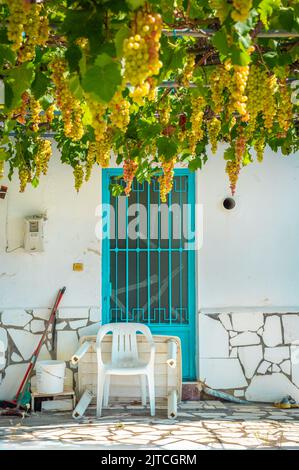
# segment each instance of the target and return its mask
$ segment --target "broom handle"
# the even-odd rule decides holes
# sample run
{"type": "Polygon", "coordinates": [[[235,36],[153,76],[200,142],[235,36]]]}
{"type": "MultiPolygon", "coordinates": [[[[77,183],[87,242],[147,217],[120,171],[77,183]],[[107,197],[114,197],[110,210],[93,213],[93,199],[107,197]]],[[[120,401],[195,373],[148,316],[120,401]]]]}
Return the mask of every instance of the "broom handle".
{"type": "Polygon", "coordinates": [[[44,341],[50,325],[51,325],[54,319],[59,305],[63,295],[67,287],[63,287],[63,288],[59,290],[55,303],[52,309],[51,314],[43,334],[39,342],[37,347],[34,351],[27,369],[18,390],[16,394],[16,399],[18,403],[22,397],[20,397],[22,390],[24,390],[26,384],[30,377],[30,373],[33,369],[37,360],[40,350],[44,341]]]}

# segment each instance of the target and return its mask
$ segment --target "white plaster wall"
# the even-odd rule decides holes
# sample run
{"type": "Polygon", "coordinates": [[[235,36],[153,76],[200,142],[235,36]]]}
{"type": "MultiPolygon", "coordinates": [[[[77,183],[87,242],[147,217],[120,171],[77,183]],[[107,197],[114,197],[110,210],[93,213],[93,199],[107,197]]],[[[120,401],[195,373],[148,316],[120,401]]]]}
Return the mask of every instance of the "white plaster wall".
{"type": "Polygon", "coordinates": [[[203,230],[203,246],[199,253],[198,261],[199,283],[199,307],[213,311],[216,307],[263,307],[263,312],[268,308],[273,311],[277,308],[299,307],[299,212],[298,208],[299,194],[299,155],[284,157],[267,149],[264,162],[251,164],[241,172],[236,195],[237,206],[229,212],[222,207],[223,198],[229,195],[228,180],[224,173],[225,162],[222,157],[224,147],[221,147],[216,156],[212,156],[198,176],[197,185],[197,201],[203,204],[204,216],[204,225],[197,230],[203,230]]]}
{"type": "Polygon", "coordinates": [[[101,269],[100,244],[95,235],[96,218],[95,213],[96,206],[100,203],[101,193],[101,171],[94,169],[90,182],[84,185],[78,195],[74,189],[72,170],[69,166],[60,164],[58,152],[56,150],[50,162],[48,175],[41,178],[40,186],[34,190],[29,184],[24,194],[19,193],[18,177],[14,176],[11,184],[7,178],[1,180],[1,184],[5,184],[9,187],[7,199],[0,201],[0,309],[21,307],[26,308],[51,306],[58,289],[64,285],[68,288],[62,303],[65,307],[99,306],[101,294],[100,273],[101,269]],[[10,253],[4,252],[8,238],[8,250],[12,250],[23,243],[23,217],[46,212],[48,219],[45,226],[45,253],[27,254],[22,248],[10,253]],[[84,262],[84,272],[72,272],[73,262],[84,262]]]}

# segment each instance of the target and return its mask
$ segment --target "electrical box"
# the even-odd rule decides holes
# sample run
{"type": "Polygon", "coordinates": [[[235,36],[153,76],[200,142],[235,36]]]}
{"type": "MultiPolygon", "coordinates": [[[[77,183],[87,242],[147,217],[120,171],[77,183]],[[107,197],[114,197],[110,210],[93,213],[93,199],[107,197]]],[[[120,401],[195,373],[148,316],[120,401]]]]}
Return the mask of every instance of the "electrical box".
{"type": "Polygon", "coordinates": [[[30,252],[44,252],[44,223],[45,221],[44,216],[32,216],[25,218],[25,232],[24,247],[25,251],[30,252]]]}

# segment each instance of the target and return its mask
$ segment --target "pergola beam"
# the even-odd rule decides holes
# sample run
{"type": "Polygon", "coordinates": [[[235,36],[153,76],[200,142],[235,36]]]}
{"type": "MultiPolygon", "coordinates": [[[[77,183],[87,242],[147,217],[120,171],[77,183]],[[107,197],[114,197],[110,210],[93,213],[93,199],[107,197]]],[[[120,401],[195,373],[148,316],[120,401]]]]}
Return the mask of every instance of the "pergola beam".
{"type": "MultiPolygon", "coordinates": [[[[182,29],[162,29],[162,33],[167,36],[176,38],[177,37],[189,37],[208,38],[213,36],[217,32],[212,30],[202,30],[204,29],[196,30],[191,30],[187,28],[182,29]]],[[[295,32],[281,31],[274,30],[272,31],[265,31],[257,33],[255,37],[262,38],[294,38],[299,37],[299,33],[295,32]]]]}

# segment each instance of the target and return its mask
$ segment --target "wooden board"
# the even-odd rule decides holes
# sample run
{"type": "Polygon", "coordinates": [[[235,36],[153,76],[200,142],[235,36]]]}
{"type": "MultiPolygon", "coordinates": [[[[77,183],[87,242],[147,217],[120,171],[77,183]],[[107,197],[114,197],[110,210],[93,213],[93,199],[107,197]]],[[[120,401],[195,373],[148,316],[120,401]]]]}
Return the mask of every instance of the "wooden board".
{"type": "MultiPolygon", "coordinates": [[[[155,388],[156,398],[166,400],[170,391],[174,389],[177,390],[178,400],[181,401],[182,375],[181,347],[180,338],[172,336],[153,335],[153,338],[156,344],[155,365],[155,388]],[[168,358],[168,344],[169,340],[174,340],[177,344],[177,366],[171,369],[166,362],[168,358]]],[[[80,345],[86,341],[90,341],[91,345],[88,351],[78,363],[78,386],[77,393],[80,398],[87,388],[96,394],[97,372],[96,336],[85,336],[80,339],[80,345]]],[[[140,385],[138,376],[111,376],[110,397],[112,401],[131,401],[140,400],[140,385]]],[[[149,357],[150,348],[146,338],[142,335],[138,335],[137,339],[138,343],[139,358],[146,361],[149,357]]],[[[111,343],[112,335],[106,335],[103,340],[102,345],[102,356],[105,363],[111,361],[111,343]]]]}

